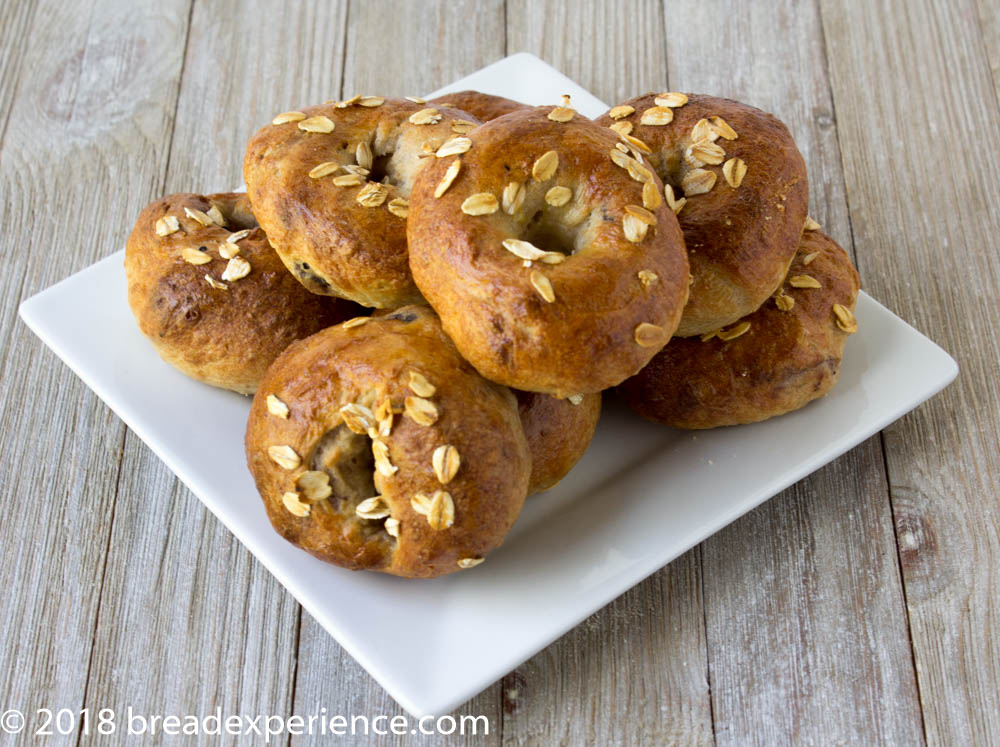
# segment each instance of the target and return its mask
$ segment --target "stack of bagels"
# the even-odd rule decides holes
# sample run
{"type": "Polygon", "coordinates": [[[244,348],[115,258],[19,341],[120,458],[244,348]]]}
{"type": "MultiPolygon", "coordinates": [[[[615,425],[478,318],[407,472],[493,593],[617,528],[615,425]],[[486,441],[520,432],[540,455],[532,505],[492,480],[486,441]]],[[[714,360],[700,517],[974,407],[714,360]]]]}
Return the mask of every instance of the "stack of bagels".
{"type": "Polygon", "coordinates": [[[598,424],[602,391],[613,388],[641,417],[679,428],[708,428],[758,421],[794,410],[829,391],[836,380],[846,337],[858,328],[853,313],[860,281],[846,253],[807,216],[808,187],[805,163],[786,127],[772,115],[732,100],[675,92],[641,95],[591,121],[574,110],[567,96],[558,106],[533,107],[469,90],[432,101],[361,96],[279,114],[249,140],[244,163],[247,194],[171,194],[145,207],[127,242],[128,300],[141,329],[165,360],[198,381],[254,396],[245,438],[248,464],[275,530],[309,553],[342,567],[429,578],[476,566],[503,541],[528,495],[554,486],[584,454],[598,424]]]}

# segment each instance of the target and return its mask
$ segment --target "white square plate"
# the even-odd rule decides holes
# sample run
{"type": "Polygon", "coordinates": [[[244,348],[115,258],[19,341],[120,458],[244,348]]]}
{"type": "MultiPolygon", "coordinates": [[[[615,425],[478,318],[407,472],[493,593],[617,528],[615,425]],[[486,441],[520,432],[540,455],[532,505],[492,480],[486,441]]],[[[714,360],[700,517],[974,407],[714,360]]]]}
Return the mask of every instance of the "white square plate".
{"type": "MultiPolygon", "coordinates": [[[[505,544],[474,570],[430,581],[408,581],[372,573],[354,573],[324,564],[284,541],[271,528],[244,462],[243,436],[249,400],[193,381],[163,363],[138,331],[127,304],[122,252],[117,253],[23,302],[20,316],[153,450],[339,642],[408,711],[416,715],[448,713],[654,571],[771,496],[850,449],[942,389],[957,375],[957,365],[944,351],[863,293],[856,309],[861,331],[848,340],[840,381],[830,395],[791,415],[755,425],[692,434],[647,424],[609,401],[589,453],[565,481],[544,496],[530,499],[505,544]],[[216,452],[204,451],[205,443],[218,445],[216,452]]],[[[533,55],[519,54],[500,61],[433,94],[472,88],[535,104],[552,103],[568,92],[581,113],[595,117],[608,107],[533,55]]]]}

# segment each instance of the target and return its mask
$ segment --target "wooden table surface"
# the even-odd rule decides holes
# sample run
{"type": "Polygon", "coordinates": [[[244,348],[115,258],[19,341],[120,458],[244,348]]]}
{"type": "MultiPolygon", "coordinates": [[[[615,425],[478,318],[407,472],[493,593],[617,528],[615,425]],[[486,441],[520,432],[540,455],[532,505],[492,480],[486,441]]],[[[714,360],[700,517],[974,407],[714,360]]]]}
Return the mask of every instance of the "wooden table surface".
{"type": "Polygon", "coordinates": [[[0,4],[0,371],[3,445],[0,580],[7,590],[0,625],[0,708],[127,708],[148,713],[292,713],[397,714],[397,706],[109,409],[16,319],[18,302],[121,247],[141,206],[167,191],[219,191],[239,182],[243,148],[250,134],[279,111],[357,92],[400,95],[424,93],[515,51],[532,51],[610,103],[650,90],[690,90],[738,98],[773,112],[788,123],[809,165],[812,215],[855,256],[867,291],[957,357],[962,373],[943,394],[673,562],[463,706],[458,713],[487,714],[492,731],[481,743],[987,743],[1000,741],[1000,534],[998,530],[1000,387],[998,240],[1000,233],[1000,9],[994,0],[883,2],[828,0],[617,2],[498,0],[479,2],[336,2],[201,0],[3,0],[0,4]]]}

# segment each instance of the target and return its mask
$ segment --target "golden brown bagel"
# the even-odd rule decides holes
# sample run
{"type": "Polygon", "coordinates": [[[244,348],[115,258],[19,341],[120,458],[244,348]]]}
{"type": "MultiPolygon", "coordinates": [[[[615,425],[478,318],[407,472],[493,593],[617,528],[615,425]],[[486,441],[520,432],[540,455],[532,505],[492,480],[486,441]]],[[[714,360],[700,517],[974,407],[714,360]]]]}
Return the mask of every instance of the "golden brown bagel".
{"type": "Polygon", "coordinates": [[[644,418],[675,427],[697,429],[756,422],[795,410],[824,395],[836,384],[845,340],[857,327],[853,315],[860,279],[846,252],[819,230],[805,232],[787,278],[774,296],[752,315],[703,341],[698,338],[675,338],[637,375],[618,388],[630,406],[644,418]]]}
{"type": "Polygon", "coordinates": [[[649,158],[659,176],[672,191],[686,243],[693,279],[689,301],[676,334],[682,336],[698,335],[732,323],[756,310],[772,293],[784,277],[795,252],[807,214],[808,188],[805,163],[785,125],[766,112],[732,100],[693,94],[647,94],[628,101],[595,120],[644,141],[653,151],[649,158]]]}
{"type": "Polygon", "coordinates": [[[520,417],[532,456],[532,468],[528,491],[529,495],[552,488],[565,477],[585,453],[594,435],[601,411],[601,394],[587,394],[571,399],[559,399],[550,395],[513,390],[518,402],[520,417]]]}
{"type": "Polygon", "coordinates": [[[459,137],[478,122],[464,112],[379,97],[358,97],[352,101],[310,107],[300,112],[285,112],[255,134],[249,143],[244,160],[244,174],[255,215],[287,267],[311,292],[347,298],[367,306],[394,307],[421,300],[408,270],[406,236],[407,200],[415,175],[427,157],[448,140],[459,137]]]}
{"type": "Polygon", "coordinates": [[[530,107],[517,101],[502,97],[470,90],[447,94],[432,100],[428,103],[439,106],[446,106],[464,111],[483,122],[489,121],[505,114],[530,107]]]}
{"type": "Polygon", "coordinates": [[[172,194],[151,203],[141,213],[127,243],[125,261],[129,303],[143,334],[148,337],[162,358],[188,376],[209,384],[246,394],[253,393],[270,363],[292,342],[356,314],[360,309],[349,302],[319,297],[307,292],[291,277],[255,222],[245,195],[228,193],[210,195],[172,194]]]}
{"type": "Polygon", "coordinates": [[[564,107],[541,107],[510,113],[470,131],[471,148],[464,154],[435,160],[417,175],[412,194],[408,231],[411,269],[417,284],[460,351],[485,377],[515,388],[561,396],[600,391],[637,372],[663,346],[675,329],[687,296],[688,270],[681,234],[674,214],[662,203],[659,179],[630,154],[617,149],[617,135],[564,107]]]}
{"type": "MultiPolygon", "coordinates": [[[[602,399],[600,394],[589,394],[560,399],[551,395],[516,390],[512,390],[517,399],[519,415],[532,458],[532,468],[528,491],[529,495],[552,488],[572,469],[585,453],[593,437],[600,416],[602,399]]],[[[388,310],[377,310],[372,316],[377,318],[396,313],[388,310]]],[[[429,307],[421,306],[421,312],[436,316],[429,307]]]]}
{"type": "Polygon", "coordinates": [[[272,524],[283,537],[321,559],[352,569],[369,569],[407,577],[435,577],[475,565],[500,544],[520,512],[527,490],[532,461],[518,414],[516,399],[508,389],[483,379],[461,357],[444,334],[436,317],[423,307],[404,307],[390,314],[330,328],[291,346],[269,369],[254,400],[246,432],[246,457],[272,524]]]}

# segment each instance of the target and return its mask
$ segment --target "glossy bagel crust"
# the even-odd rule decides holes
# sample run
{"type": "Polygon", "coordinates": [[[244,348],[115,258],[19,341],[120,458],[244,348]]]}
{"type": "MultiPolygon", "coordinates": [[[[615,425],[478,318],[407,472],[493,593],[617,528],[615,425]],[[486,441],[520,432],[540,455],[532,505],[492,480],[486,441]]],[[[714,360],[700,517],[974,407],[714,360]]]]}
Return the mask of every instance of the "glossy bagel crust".
{"type": "Polygon", "coordinates": [[[250,138],[244,160],[244,175],[254,212],[279,255],[293,274],[313,293],[344,297],[367,306],[392,308],[421,300],[410,275],[407,260],[406,227],[407,201],[414,177],[430,154],[446,141],[461,134],[453,129],[456,121],[474,126],[479,121],[460,111],[417,104],[408,100],[366,97],[348,104],[330,103],[280,115],[250,138]]]}
{"type": "Polygon", "coordinates": [[[481,377],[459,355],[433,314],[422,307],[405,307],[386,315],[368,318],[357,326],[329,328],[290,347],[269,370],[252,405],[246,433],[246,457],[272,524],[283,537],[321,559],[351,569],[369,569],[407,577],[434,577],[472,566],[500,544],[519,513],[527,491],[531,458],[512,392],[481,377]],[[435,518],[418,510],[421,498],[430,501],[439,491],[448,493],[439,506],[453,506],[453,523],[445,510],[435,518]],[[378,495],[387,506],[386,515],[365,518],[357,514],[359,504],[378,495]],[[449,445],[454,451],[448,459],[435,458],[436,451],[449,445]],[[286,504],[286,492],[298,497],[286,504]],[[271,453],[278,449],[279,464],[271,453]]]}
{"type": "Polygon", "coordinates": [[[577,405],[567,399],[559,399],[550,395],[514,390],[518,402],[520,417],[532,456],[532,468],[528,491],[529,495],[552,488],[567,475],[585,453],[592,439],[600,417],[602,397],[600,393],[581,395],[577,405]]]}
{"type": "Polygon", "coordinates": [[[619,392],[637,413],[650,420],[679,428],[698,429],[755,422],[793,411],[826,394],[836,383],[845,342],[850,331],[857,328],[851,312],[839,320],[833,304],[838,304],[853,312],[860,285],[858,275],[845,251],[821,231],[805,231],[789,273],[777,293],[758,310],[727,330],[738,332],[742,323],[750,323],[747,332],[727,341],[716,335],[703,342],[700,338],[674,338],[645,369],[619,387],[619,392]]]}
{"type": "Polygon", "coordinates": [[[207,195],[181,193],[166,196],[148,205],[140,214],[127,243],[125,259],[129,303],[139,327],[163,359],[187,375],[208,384],[246,394],[253,393],[268,366],[292,342],[359,313],[359,308],[350,302],[311,295],[290,276],[254,219],[245,195],[231,193],[207,195]],[[248,275],[229,281],[222,277],[233,260],[222,257],[220,250],[248,263],[248,275]],[[226,239],[245,229],[248,233],[233,244],[226,239]],[[185,207],[206,222],[207,226],[185,212],[185,207]],[[212,222],[209,213],[222,220],[224,226],[212,222]]]}
{"type": "Polygon", "coordinates": [[[632,107],[633,113],[614,119],[607,113],[595,121],[605,126],[632,124],[631,135],[643,140],[653,151],[649,158],[661,180],[671,186],[678,201],[682,198],[685,177],[696,168],[715,174],[714,187],[702,194],[688,194],[677,215],[685,238],[693,280],[688,304],[676,335],[696,336],[731,323],[754,311],[769,297],[787,273],[806,219],[808,186],[805,163],[786,126],[771,114],[732,100],[688,93],[686,104],[669,108],[673,118],[667,125],[641,124],[644,116],[664,94],[651,93],[624,102],[620,107],[632,107]],[[738,136],[730,140],[707,127],[694,133],[712,132],[713,143],[724,151],[721,164],[702,163],[695,153],[688,154],[696,124],[720,116],[738,136]],[[722,166],[731,159],[741,159],[747,168],[738,188],[730,185],[722,166]]]}
{"type": "Polygon", "coordinates": [[[561,396],[602,391],[639,371],[675,331],[687,295],[688,269],[681,233],[674,214],[662,204],[647,212],[654,223],[637,243],[626,239],[623,220],[627,206],[643,207],[643,184],[612,159],[634,161],[633,170],[657,192],[662,188],[652,171],[617,149],[618,136],[579,115],[563,122],[548,119],[552,106],[512,112],[470,131],[471,149],[461,155],[435,160],[419,173],[412,192],[408,231],[411,267],[416,283],[463,355],[486,377],[515,388],[561,396]],[[487,206],[487,213],[466,214],[470,198],[487,206]],[[442,190],[454,168],[460,169],[448,187],[442,190]]]}
{"type": "Polygon", "coordinates": [[[464,111],[483,122],[491,120],[514,111],[530,108],[528,105],[506,98],[471,90],[464,91],[447,94],[432,100],[428,103],[438,106],[446,106],[464,111]]]}

